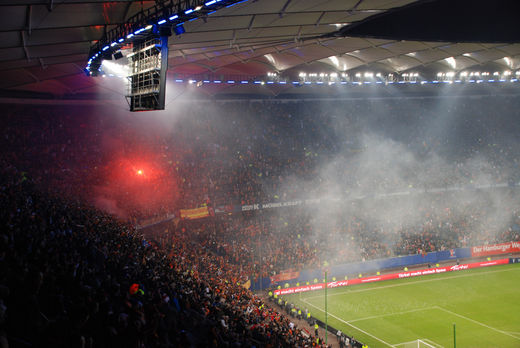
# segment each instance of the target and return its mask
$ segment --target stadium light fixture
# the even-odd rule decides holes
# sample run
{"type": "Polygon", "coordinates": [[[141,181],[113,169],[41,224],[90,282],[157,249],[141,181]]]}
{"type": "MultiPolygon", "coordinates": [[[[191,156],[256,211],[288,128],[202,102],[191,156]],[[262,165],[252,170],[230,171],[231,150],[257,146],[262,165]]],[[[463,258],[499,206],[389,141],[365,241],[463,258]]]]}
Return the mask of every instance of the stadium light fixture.
{"type": "MultiPolygon", "coordinates": [[[[471,72],[465,71],[457,73],[453,71],[441,72],[436,73],[435,79],[429,80],[423,77],[417,72],[407,72],[400,74],[384,74],[380,72],[377,73],[369,71],[363,72],[358,72],[353,75],[356,79],[352,80],[345,78],[334,79],[339,75],[347,75],[343,73],[314,73],[298,72],[298,81],[290,80],[288,81],[277,72],[270,72],[266,73],[266,78],[262,80],[247,80],[238,78],[232,75],[226,76],[221,76],[221,79],[199,81],[201,86],[205,83],[210,84],[219,84],[234,85],[238,84],[265,85],[289,85],[298,86],[305,85],[320,86],[345,85],[349,86],[380,85],[404,85],[411,84],[416,85],[439,84],[447,85],[467,83],[486,83],[517,82],[520,71],[513,71],[507,70],[503,72],[482,72],[471,72]],[[513,81],[512,77],[516,77],[513,81]]],[[[198,80],[186,78],[182,81],[191,84],[196,83],[198,80]]]]}
{"type": "Polygon", "coordinates": [[[186,31],[183,25],[181,24],[179,24],[174,28],[174,32],[176,35],[180,35],[186,32],[186,31]]]}
{"type": "MultiPolygon", "coordinates": [[[[131,17],[124,23],[110,30],[97,42],[91,46],[89,58],[100,60],[107,59],[105,54],[96,56],[97,51],[98,53],[109,51],[110,56],[113,54],[112,49],[117,49],[117,44],[123,44],[127,39],[129,44],[133,44],[133,40],[135,40],[137,35],[142,34],[144,31],[153,29],[153,24],[163,26],[167,24],[167,19],[162,17],[167,13],[169,14],[168,20],[173,21],[178,20],[181,24],[185,22],[195,20],[223,8],[247,1],[249,0],[201,0],[187,1],[179,3],[177,0],[164,0],[158,5],[147,11],[145,17],[141,12],[131,17]],[[188,18],[180,18],[181,13],[183,15],[188,14],[188,18]],[[169,11],[174,8],[178,12],[174,14],[169,11]],[[204,6],[211,6],[211,13],[210,9],[204,10],[204,6]]],[[[98,61],[96,65],[100,66],[102,61],[98,61]]],[[[158,34],[155,30],[153,34],[158,34]]],[[[152,35],[147,32],[146,35],[152,35]]]]}
{"type": "Polygon", "coordinates": [[[239,1],[226,6],[226,8],[229,8],[244,2],[249,1],[247,0],[241,0],[243,1],[239,1]]]}

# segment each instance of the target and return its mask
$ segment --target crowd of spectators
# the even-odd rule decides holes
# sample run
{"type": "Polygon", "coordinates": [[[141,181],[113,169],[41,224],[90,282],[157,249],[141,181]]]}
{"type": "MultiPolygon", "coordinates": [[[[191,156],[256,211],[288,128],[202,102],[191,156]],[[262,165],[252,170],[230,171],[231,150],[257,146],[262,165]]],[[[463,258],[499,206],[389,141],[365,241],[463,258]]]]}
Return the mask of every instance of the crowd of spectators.
{"type": "Polygon", "coordinates": [[[319,212],[312,207],[303,206],[261,210],[229,215],[218,215],[210,220],[187,222],[180,222],[195,241],[217,254],[225,257],[229,262],[240,266],[243,271],[254,279],[269,277],[284,271],[320,268],[326,261],[330,264],[339,264],[452,249],[456,248],[514,241],[520,241],[520,211],[518,198],[509,208],[495,207],[487,198],[487,193],[473,194],[471,203],[455,199],[461,193],[444,193],[434,196],[425,194],[415,199],[409,197],[355,202],[341,217],[333,213],[319,216],[319,212]],[[396,203],[400,208],[401,215],[397,222],[394,216],[396,203]],[[402,213],[402,206],[410,206],[409,210],[402,213]],[[495,209],[505,209],[498,214],[495,209]],[[385,215],[390,216],[390,220],[384,219],[385,215]]]}
{"type": "Polygon", "coordinates": [[[313,335],[301,330],[286,316],[279,313],[245,287],[246,278],[238,267],[228,263],[226,259],[211,252],[203,246],[197,245],[179,229],[148,231],[149,240],[163,239],[155,243],[147,241],[131,227],[96,209],[74,202],[53,198],[34,189],[33,181],[8,163],[3,162],[0,187],[1,238],[0,299],[2,314],[0,321],[0,334],[2,347],[94,347],[300,347],[321,346],[313,335]]]}
{"type": "Polygon", "coordinates": [[[261,102],[245,101],[201,103],[161,117],[108,115],[93,107],[57,106],[7,106],[8,114],[1,121],[5,131],[1,141],[13,160],[44,185],[59,190],[60,194],[92,200],[101,195],[112,201],[129,217],[140,219],[173,212],[180,208],[192,208],[210,200],[213,206],[261,203],[313,197],[321,192],[338,191],[335,184],[341,179],[339,194],[346,195],[400,191],[411,187],[419,189],[474,185],[480,184],[485,176],[485,183],[506,183],[518,181],[519,150],[516,136],[519,130],[516,120],[520,108],[516,97],[499,96],[491,98],[461,97],[457,100],[400,98],[384,100],[375,99],[333,101],[261,102]],[[136,182],[121,183],[120,176],[114,176],[124,158],[126,162],[144,159],[159,169],[161,174],[142,190],[155,193],[156,202],[142,203],[135,191],[136,182]],[[399,144],[395,152],[380,158],[366,167],[367,157],[390,143],[399,144]],[[403,169],[397,176],[391,168],[399,166],[403,169]],[[414,160],[399,162],[401,157],[412,156],[414,160]],[[170,196],[160,195],[166,185],[170,196]],[[386,142],[373,142],[373,138],[384,138],[386,142]]]}
{"type": "Polygon", "coordinates": [[[70,106],[11,106],[0,121],[4,131],[1,139],[0,300],[0,341],[19,346],[91,347],[248,346],[315,346],[317,339],[247,290],[249,283],[284,271],[319,267],[326,262],[335,264],[493,243],[520,240],[520,206],[515,185],[519,181],[518,98],[504,96],[491,99],[463,97],[457,100],[421,99],[356,100],[331,102],[202,102],[164,119],[109,117],[95,109],[70,106]],[[175,220],[146,229],[146,240],[131,226],[136,222],[204,205],[224,208],[225,213],[197,221],[175,220]],[[317,198],[312,204],[239,212],[232,206],[317,198]],[[88,205],[93,203],[125,219],[128,225],[88,205]],[[425,174],[430,168],[420,158],[435,159],[436,175],[425,174]],[[147,168],[146,180],[132,175],[141,164],[147,168]],[[367,158],[382,151],[389,156],[374,157],[366,167],[367,158]],[[393,169],[393,162],[402,165],[400,176],[393,169]]]}
{"type": "Polygon", "coordinates": [[[480,184],[509,184],[518,182],[519,149],[517,139],[518,98],[498,95],[491,98],[461,97],[455,100],[437,99],[408,99],[278,102],[274,101],[254,102],[245,101],[200,103],[163,118],[106,116],[95,109],[70,106],[12,106],[8,115],[2,120],[5,131],[1,144],[10,163],[15,163],[42,189],[58,192],[60,196],[92,203],[133,222],[178,213],[179,208],[194,208],[202,204],[219,207],[320,197],[332,191],[349,208],[324,214],[321,208],[294,207],[248,214],[217,215],[211,225],[200,232],[198,241],[258,277],[275,274],[285,269],[315,267],[324,261],[339,263],[446,249],[518,238],[517,202],[513,200],[507,214],[497,214],[508,221],[495,221],[502,229],[490,228],[489,206],[493,205],[483,196],[462,204],[452,197],[458,193],[431,194],[411,206],[407,201],[415,201],[404,196],[368,205],[373,194],[417,190],[473,187],[480,184]],[[425,172],[432,169],[419,160],[399,162],[396,152],[370,160],[370,167],[360,169],[371,155],[395,143],[404,156],[434,159],[435,174],[425,172]],[[161,173],[144,184],[122,168],[144,158],[161,173]],[[402,222],[388,221],[376,216],[400,215],[402,222]],[[391,168],[394,162],[402,166],[400,176],[391,168]],[[367,134],[376,139],[383,137],[387,142],[366,141],[367,134]],[[366,197],[363,204],[354,198],[357,194],[366,197]]]}

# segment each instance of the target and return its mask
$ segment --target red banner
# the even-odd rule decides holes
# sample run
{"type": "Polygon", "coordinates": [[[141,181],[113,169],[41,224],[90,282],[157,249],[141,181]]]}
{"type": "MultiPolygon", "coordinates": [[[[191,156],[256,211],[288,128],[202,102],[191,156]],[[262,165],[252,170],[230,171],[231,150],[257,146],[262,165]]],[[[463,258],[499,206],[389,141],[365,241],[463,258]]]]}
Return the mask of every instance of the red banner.
{"type": "Polygon", "coordinates": [[[299,271],[291,271],[287,272],[284,272],[277,275],[271,276],[270,279],[272,283],[279,282],[287,280],[295,279],[299,277],[300,273],[299,271]]]}
{"type": "MultiPolygon", "coordinates": [[[[413,277],[434,274],[484,267],[508,264],[510,259],[501,259],[487,262],[480,262],[467,264],[442,267],[405,272],[388,274],[378,276],[359,278],[348,280],[338,281],[327,283],[327,288],[333,288],[358,284],[368,283],[387,280],[413,277]]],[[[325,283],[275,290],[273,294],[282,295],[291,294],[316,290],[321,290],[325,288],[325,283]]]]}
{"type": "Polygon", "coordinates": [[[507,243],[497,244],[480,246],[472,247],[471,250],[472,257],[487,256],[500,254],[515,253],[520,252],[520,242],[509,242],[507,243]]]}

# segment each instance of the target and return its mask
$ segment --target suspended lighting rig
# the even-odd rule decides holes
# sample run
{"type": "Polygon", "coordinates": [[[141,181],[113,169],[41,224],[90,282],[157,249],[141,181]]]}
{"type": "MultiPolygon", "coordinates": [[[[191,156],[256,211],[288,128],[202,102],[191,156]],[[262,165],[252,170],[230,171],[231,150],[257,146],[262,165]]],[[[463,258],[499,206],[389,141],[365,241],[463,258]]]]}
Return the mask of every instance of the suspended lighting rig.
{"type": "Polygon", "coordinates": [[[222,8],[233,6],[249,0],[212,0],[208,1],[192,0],[164,0],[149,8],[138,13],[127,20],[127,22],[109,31],[97,42],[90,47],[89,59],[85,68],[86,76],[96,76],[100,74],[100,70],[103,60],[117,59],[122,57],[121,49],[131,47],[133,52],[127,56],[129,73],[128,80],[129,91],[126,97],[131,111],[163,110],[165,106],[165,94],[166,76],[168,64],[168,37],[174,34],[179,35],[185,32],[183,24],[200,18],[204,18],[222,8]]]}

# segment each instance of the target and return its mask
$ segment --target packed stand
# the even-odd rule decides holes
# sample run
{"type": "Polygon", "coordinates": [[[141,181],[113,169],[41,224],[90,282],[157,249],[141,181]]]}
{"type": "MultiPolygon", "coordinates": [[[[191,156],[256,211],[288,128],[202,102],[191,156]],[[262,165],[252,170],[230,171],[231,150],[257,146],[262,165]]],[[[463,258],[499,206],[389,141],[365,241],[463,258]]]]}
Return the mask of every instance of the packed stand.
{"type": "Polygon", "coordinates": [[[2,313],[0,328],[2,342],[14,347],[253,347],[303,347],[316,345],[312,335],[305,334],[291,323],[289,318],[275,311],[243,286],[245,280],[238,267],[229,266],[225,259],[186,239],[185,235],[171,225],[167,245],[153,244],[144,239],[134,229],[95,209],[86,207],[74,202],[51,198],[35,190],[31,179],[7,163],[2,162],[0,201],[1,207],[1,237],[0,298],[2,313]]]}
{"type": "Polygon", "coordinates": [[[519,147],[516,136],[520,130],[516,121],[520,107],[517,98],[505,96],[489,98],[461,97],[454,101],[445,98],[415,99],[410,98],[288,102],[262,101],[207,102],[180,108],[162,116],[128,115],[118,111],[109,116],[94,107],[52,106],[47,107],[10,105],[2,122],[5,130],[1,145],[11,153],[13,161],[44,186],[74,198],[79,197],[106,209],[112,207],[112,212],[127,219],[139,220],[174,213],[181,208],[193,208],[210,201],[211,206],[228,206],[312,198],[329,191],[347,198],[380,193],[390,193],[404,190],[474,186],[483,183],[518,183],[519,147]],[[140,161],[153,165],[157,175],[145,182],[139,181],[132,172],[140,161]],[[394,151],[366,165],[372,155],[384,151],[386,147],[392,147],[394,151]],[[403,168],[397,173],[391,168],[403,168]]]}
{"type": "Polygon", "coordinates": [[[517,195],[512,195],[509,202],[496,206],[489,199],[487,192],[472,195],[472,200],[464,202],[459,193],[426,194],[410,197],[359,201],[350,205],[349,210],[340,215],[333,211],[326,213],[317,211],[314,207],[302,206],[262,210],[229,215],[219,215],[202,221],[185,221],[180,223],[195,242],[199,243],[215,253],[224,257],[232,264],[239,265],[241,270],[255,280],[276,275],[284,271],[320,268],[325,262],[336,265],[353,262],[437,251],[488,244],[516,241],[520,238],[519,201],[517,195]],[[502,210],[498,217],[495,210],[502,210]]]}
{"type": "Polygon", "coordinates": [[[182,115],[173,112],[167,119],[123,115],[108,117],[95,109],[70,106],[34,107],[11,106],[2,122],[6,129],[1,143],[11,163],[15,163],[42,188],[52,190],[62,196],[89,202],[133,222],[178,214],[178,209],[208,205],[212,207],[274,202],[321,197],[331,193],[345,202],[331,209],[325,203],[280,209],[262,214],[216,215],[213,229],[207,229],[198,240],[243,268],[256,278],[274,274],[289,268],[313,268],[326,261],[340,263],[440,250],[518,238],[518,223],[510,222],[519,208],[515,199],[501,217],[507,221],[495,221],[485,212],[493,203],[482,200],[456,205],[451,193],[425,195],[418,205],[409,196],[375,200],[375,194],[408,191],[415,197],[427,189],[460,188],[460,195],[482,183],[510,184],[518,182],[519,149],[517,139],[518,98],[497,96],[492,99],[463,97],[456,100],[399,98],[310,102],[245,101],[200,103],[183,109],[182,115]],[[391,152],[370,162],[371,166],[364,167],[367,157],[384,150],[384,146],[396,147],[404,156],[442,158],[434,175],[426,174],[420,160],[396,160],[400,153],[391,152]],[[151,163],[155,174],[144,181],[133,174],[139,162],[151,163]],[[404,169],[397,175],[391,168],[395,161],[404,169]],[[385,215],[399,216],[401,221],[393,221],[385,215]],[[504,225],[500,231],[492,225],[504,225]],[[471,160],[482,157],[485,161],[471,160]]]}

